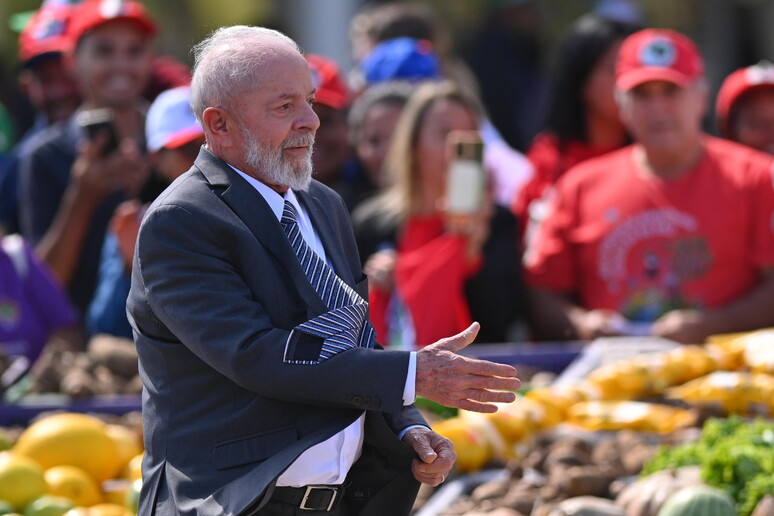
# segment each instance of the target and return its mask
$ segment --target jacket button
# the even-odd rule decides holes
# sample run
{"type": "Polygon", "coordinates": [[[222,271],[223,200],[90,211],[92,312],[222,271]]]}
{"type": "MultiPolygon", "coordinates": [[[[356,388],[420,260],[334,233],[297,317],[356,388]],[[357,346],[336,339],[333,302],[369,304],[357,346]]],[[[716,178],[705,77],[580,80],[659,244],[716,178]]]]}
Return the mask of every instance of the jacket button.
{"type": "Polygon", "coordinates": [[[350,399],[350,403],[356,406],[359,406],[363,404],[363,399],[359,396],[352,396],[350,399]]]}

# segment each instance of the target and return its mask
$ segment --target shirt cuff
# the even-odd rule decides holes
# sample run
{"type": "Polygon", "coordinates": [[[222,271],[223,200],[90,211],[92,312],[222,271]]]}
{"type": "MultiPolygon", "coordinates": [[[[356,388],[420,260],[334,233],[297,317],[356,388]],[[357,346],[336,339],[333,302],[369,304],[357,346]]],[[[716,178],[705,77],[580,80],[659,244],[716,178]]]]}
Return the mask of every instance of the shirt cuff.
{"type": "Polygon", "coordinates": [[[416,373],[416,352],[410,352],[410,356],[408,370],[403,393],[403,405],[406,406],[413,404],[416,397],[415,389],[416,373]]]}
{"type": "Polygon", "coordinates": [[[398,438],[401,440],[409,430],[416,428],[424,428],[428,429],[430,428],[424,425],[412,425],[404,429],[398,434],[398,438]]]}

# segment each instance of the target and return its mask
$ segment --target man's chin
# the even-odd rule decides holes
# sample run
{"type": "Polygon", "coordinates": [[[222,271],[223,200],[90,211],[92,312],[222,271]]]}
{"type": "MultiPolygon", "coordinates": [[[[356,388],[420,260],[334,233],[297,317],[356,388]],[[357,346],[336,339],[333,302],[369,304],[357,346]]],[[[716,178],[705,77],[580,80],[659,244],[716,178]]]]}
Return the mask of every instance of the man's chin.
{"type": "Polygon", "coordinates": [[[309,187],[311,183],[311,170],[306,170],[302,172],[298,171],[294,171],[291,177],[288,178],[288,187],[293,190],[304,191],[308,191],[309,187]]]}

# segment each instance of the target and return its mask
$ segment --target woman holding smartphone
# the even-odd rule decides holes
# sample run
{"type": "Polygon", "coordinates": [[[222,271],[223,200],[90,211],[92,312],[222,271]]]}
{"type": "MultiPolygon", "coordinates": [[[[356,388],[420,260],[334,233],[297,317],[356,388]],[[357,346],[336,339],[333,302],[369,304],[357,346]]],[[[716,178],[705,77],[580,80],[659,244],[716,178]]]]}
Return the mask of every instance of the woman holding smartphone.
{"type": "Polygon", "coordinates": [[[411,348],[424,346],[454,330],[463,329],[473,320],[481,322],[480,342],[502,342],[518,338],[523,330],[526,313],[515,219],[509,211],[494,204],[488,192],[486,174],[480,165],[482,188],[476,188],[476,178],[460,189],[450,185],[450,179],[460,176],[448,172],[461,164],[454,160],[461,157],[469,163],[461,168],[475,174],[476,167],[469,162],[480,158],[480,153],[456,155],[454,143],[474,135],[480,122],[480,103],[450,81],[424,83],[413,93],[398,122],[385,162],[385,171],[391,183],[382,194],[360,206],[353,215],[356,237],[370,282],[371,315],[379,341],[386,345],[411,348]],[[458,205],[465,207],[463,211],[453,210],[458,205]]]}

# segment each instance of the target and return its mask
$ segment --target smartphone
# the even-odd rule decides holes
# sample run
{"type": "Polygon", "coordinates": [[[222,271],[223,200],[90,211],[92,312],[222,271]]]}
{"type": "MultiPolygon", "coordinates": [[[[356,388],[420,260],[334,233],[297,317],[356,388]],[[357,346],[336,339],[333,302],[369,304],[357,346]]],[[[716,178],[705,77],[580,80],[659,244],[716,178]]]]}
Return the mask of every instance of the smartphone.
{"type": "Polygon", "coordinates": [[[119,141],[113,123],[113,114],[111,109],[107,108],[98,108],[81,111],[77,116],[77,124],[82,127],[89,139],[93,141],[98,138],[98,135],[104,135],[103,138],[107,138],[102,151],[103,156],[107,155],[117,150],[119,145],[119,141]]]}
{"type": "Polygon", "coordinates": [[[450,214],[467,214],[474,213],[480,210],[484,201],[486,182],[486,176],[483,161],[483,143],[478,133],[474,131],[455,131],[450,133],[447,139],[450,155],[450,161],[447,178],[445,199],[446,211],[450,214]]]}

